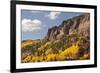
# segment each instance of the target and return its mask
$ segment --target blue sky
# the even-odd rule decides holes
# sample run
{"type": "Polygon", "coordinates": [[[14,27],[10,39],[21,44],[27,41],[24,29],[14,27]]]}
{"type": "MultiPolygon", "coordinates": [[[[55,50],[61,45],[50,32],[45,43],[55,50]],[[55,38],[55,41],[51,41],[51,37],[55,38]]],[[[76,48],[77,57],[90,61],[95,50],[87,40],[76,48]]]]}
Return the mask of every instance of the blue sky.
{"type": "Polygon", "coordinates": [[[31,39],[35,40],[36,39],[41,39],[45,37],[48,31],[48,29],[54,26],[59,26],[63,21],[73,17],[73,16],[77,16],[82,14],[84,13],[72,12],[62,12],[48,11],[41,11],[27,10],[21,10],[21,19],[22,33],[22,37],[21,35],[22,39],[22,40],[26,40],[31,39]]]}

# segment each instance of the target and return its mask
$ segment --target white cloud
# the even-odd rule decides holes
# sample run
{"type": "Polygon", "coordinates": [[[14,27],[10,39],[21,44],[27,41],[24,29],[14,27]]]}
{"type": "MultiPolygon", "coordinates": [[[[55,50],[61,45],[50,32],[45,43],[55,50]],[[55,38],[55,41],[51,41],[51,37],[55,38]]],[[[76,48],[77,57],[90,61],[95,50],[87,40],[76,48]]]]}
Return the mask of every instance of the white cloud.
{"type": "Polygon", "coordinates": [[[52,20],[56,19],[58,16],[58,14],[59,16],[61,12],[51,12],[46,16],[48,17],[52,20]]]}
{"type": "Polygon", "coordinates": [[[23,19],[22,22],[22,31],[26,32],[27,31],[33,31],[40,30],[42,26],[42,22],[40,20],[36,19],[32,20],[28,19],[23,19]]]}

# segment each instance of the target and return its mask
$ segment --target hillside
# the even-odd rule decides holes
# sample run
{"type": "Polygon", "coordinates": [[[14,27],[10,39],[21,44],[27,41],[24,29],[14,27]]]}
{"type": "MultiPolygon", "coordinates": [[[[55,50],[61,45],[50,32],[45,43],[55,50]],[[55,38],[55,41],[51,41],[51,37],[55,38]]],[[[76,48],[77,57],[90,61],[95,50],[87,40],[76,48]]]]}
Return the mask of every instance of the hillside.
{"type": "Polygon", "coordinates": [[[85,60],[90,58],[90,15],[88,14],[85,14],[71,18],[67,20],[64,20],[59,26],[55,26],[51,28],[48,29],[48,33],[47,34],[44,38],[45,39],[32,40],[28,40],[22,41],[21,52],[22,57],[21,59],[22,63],[34,62],[38,62],[47,61],[45,62],[52,61],[56,61],[73,60],[85,60]]]}

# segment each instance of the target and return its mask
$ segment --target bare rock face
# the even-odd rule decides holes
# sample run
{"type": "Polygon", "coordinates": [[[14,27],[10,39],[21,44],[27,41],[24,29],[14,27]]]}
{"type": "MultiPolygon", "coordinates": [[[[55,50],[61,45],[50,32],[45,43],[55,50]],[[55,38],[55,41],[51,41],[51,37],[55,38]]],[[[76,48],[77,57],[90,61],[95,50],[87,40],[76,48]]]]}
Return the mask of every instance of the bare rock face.
{"type": "Polygon", "coordinates": [[[87,14],[83,16],[80,21],[80,25],[78,29],[80,35],[81,34],[83,36],[89,36],[90,34],[90,16],[91,15],[87,14]]]}
{"type": "Polygon", "coordinates": [[[64,35],[69,35],[70,34],[75,30],[77,30],[77,33],[80,35],[88,37],[90,34],[90,16],[87,12],[87,14],[85,14],[78,16],[72,18],[67,20],[64,20],[61,25],[57,26],[55,26],[49,29],[47,35],[44,39],[48,41],[55,39],[63,38],[64,35]]]}
{"type": "Polygon", "coordinates": [[[56,39],[56,37],[59,33],[58,28],[57,26],[54,27],[49,29],[47,34],[46,39],[49,40],[56,39]]]}

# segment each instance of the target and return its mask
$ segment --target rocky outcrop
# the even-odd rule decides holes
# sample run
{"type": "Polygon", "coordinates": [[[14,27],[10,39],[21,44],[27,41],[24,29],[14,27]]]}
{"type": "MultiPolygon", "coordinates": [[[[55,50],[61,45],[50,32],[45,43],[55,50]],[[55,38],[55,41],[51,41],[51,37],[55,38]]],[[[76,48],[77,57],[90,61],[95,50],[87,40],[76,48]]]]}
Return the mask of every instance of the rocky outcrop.
{"type": "Polygon", "coordinates": [[[80,35],[88,37],[90,35],[89,31],[90,33],[90,16],[87,12],[87,14],[85,14],[78,16],[72,18],[67,20],[64,20],[61,25],[57,26],[55,26],[49,29],[47,34],[45,38],[44,39],[48,41],[55,39],[57,39],[61,38],[65,35],[69,35],[70,34],[74,31],[77,30],[77,33],[80,35]]]}

